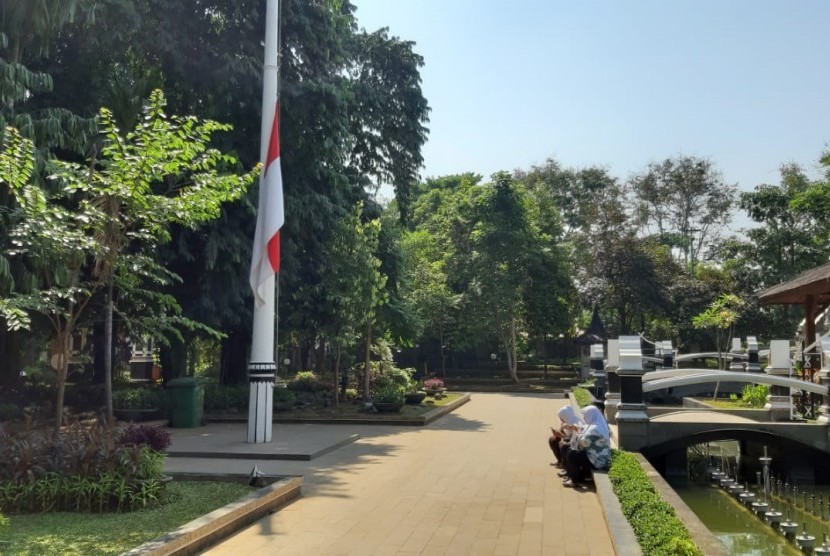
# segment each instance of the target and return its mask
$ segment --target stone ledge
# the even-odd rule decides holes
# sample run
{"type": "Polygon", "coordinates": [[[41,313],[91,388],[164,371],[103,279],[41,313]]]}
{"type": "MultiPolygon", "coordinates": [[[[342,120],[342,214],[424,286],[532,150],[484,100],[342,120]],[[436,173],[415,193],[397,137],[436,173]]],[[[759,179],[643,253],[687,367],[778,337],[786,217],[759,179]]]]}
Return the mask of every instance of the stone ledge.
{"type": "Polygon", "coordinates": [[[642,552],[633,529],[623,512],[619,501],[614,490],[606,471],[593,471],[593,478],[595,487],[616,554],[631,556],[641,556],[642,552]]]}
{"type": "MultiPolygon", "coordinates": [[[[301,496],[302,477],[291,477],[281,479],[242,498],[192,521],[163,536],[143,544],[121,556],[183,556],[195,554],[225,538],[301,496]]],[[[206,480],[220,478],[215,475],[183,474],[174,474],[175,478],[182,480],[206,480]]],[[[246,480],[248,476],[226,475],[225,480],[246,480]]]]}

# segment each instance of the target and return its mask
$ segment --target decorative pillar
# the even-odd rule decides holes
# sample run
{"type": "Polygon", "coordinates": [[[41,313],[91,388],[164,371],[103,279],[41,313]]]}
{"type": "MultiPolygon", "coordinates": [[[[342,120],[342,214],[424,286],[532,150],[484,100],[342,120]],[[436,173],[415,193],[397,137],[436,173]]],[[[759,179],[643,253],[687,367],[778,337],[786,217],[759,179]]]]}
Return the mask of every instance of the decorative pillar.
{"type": "Polygon", "coordinates": [[[672,369],[675,367],[674,362],[674,358],[675,354],[671,340],[667,340],[662,342],[662,347],[663,369],[672,369]]]}
{"type": "MultiPolygon", "coordinates": [[[[788,340],[772,340],[770,343],[770,349],[769,366],[764,370],[768,375],[787,377],[791,376],[791,370],[790,347],[788,340]]],[[[771,420],[775,421],[790,420],[791,407],[792,401],[789,388],[772,385],[764,408],[771,411],[771,420]]]]}
{"type": "Polygon", "coordinates": [[[740,372],[744,371],[744,366],[742,360],[742,353],[741,338],[732,338],[732,346],[729,354],[731,357],[728,370],[735,372],[740,372]]]}
{"type": "Polygon", "coordinates": [[[616,417],[619,435],[618,442],[621,449],[637,451],[647,445],[648,427],[648,418],[643,397],[642,378],[644,371],[641,345],[639,336],[621,336],[619,340],[619,354],[620,362],[618,373],[620,380],[620,401],[616,417]]]}
{"type": "Polygon", "coordinates": [[[620,401],[620,379],[618,374],[619,362],[619,339],[609,339],[607,343],[607,357],[605,365],[605,369],[607,382],[607,390],[605,396],[605,402],[604,411],[606,419],[610,424],[616,424],[616,415],[620,401]]]}
{"type": "Polygon", "coordinates": [[[604,355],[604,346],[601,344],[592,344],[590,347],[590,366],[591,370],[590,374],[595,380],[595,399],[604,404],[604,395],[607,388],[607,381],[603,363],[604,355]]]}
{"type": "Polygon", "coordinates": [[[747,357],[746,372],[762,372],[759,357],[759,347],[757,339],[755,336],[747,336],[747,357]]]}
{"type": "MultiPolygon", "coordinates": [[[[826,337],[820,337],[818,346],[821,358],[821,367],[818,373],[819,383],[826,388],[830,388],[830,338],[826,337]]],[[[818,422],[825,425],[830,424],[830,399],[826,392],[822,397],[822,401],[817,419],[818,422]]]]}
{"type": "Polygon", "coordinates": [[[271,442],[272,436],[273,392],[277,365],[273,362],[250,362],[249,367],[249,408],[247,426],[247,443],[258,443],[271,442]]]}

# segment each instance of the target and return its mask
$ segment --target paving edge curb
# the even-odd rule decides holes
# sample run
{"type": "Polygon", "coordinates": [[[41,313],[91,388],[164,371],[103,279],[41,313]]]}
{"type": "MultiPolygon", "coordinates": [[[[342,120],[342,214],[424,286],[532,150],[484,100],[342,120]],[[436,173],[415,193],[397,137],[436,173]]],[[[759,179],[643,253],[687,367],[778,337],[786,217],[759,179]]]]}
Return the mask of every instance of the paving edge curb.
{"type": "Polygon", "coordinates": [[[629,556],[641,556],[642,552],[633,529],[622,511],[621,506],[606,472],[594,471],[593,475],[595,487],[616,554],[629,556]]]}
{"type": "Polygon", "coordinates": [[[279,480],[244,497],[192,521],[159,538],[149,541],[121,555],[123,556],[182,556],[195,554],[225,538],[301,496],[302,477],[291,477],[279,480]]]}
{"type": "MultiPolygon", "coordinates": [[[[452,411],[471,400],[471,393],[464,393],[460,398],[446,405],[434,409],[418,417],[403,419],[390,418],[386,419],[375,419],[371,420],[346,418],[342,419],[308,418],[310,419],[273,417],[273,424],[326,424],[351,425],[423,426],[452,411]]],[[[211,423],[243,423],[248,421],[242,417],[212,417],[208,416],[207,420],[211,423]]]]}

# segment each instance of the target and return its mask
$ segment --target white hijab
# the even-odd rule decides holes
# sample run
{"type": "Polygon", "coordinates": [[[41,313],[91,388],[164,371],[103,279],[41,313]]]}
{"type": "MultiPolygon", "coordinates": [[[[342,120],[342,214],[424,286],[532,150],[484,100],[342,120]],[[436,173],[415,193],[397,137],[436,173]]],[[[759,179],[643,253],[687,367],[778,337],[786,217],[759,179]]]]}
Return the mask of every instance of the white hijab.
{"type": "Polygon", "coordinates": [[[610,430],[606,420],[602,414],[596,406],[591,405],[583,408],[582,411],[584,420],[587,426],[582,432],[582,434],[596,433],[601,435],[606,439],[610,439],[610,430]]]}
{"type": "Polygon", "coordinates": [[[566,403],[558,412],[558,416],[563,424],[574,425],[582,425],[583,423],[582,418],[577,414],[572,405],[566,403]]]}

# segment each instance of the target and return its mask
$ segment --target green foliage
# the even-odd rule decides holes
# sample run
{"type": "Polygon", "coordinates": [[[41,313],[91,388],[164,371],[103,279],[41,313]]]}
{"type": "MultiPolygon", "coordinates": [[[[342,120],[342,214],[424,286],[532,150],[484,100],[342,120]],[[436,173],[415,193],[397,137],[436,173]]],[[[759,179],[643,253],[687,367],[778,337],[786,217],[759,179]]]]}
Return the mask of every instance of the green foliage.
{"type": "Polygon", "coordinates": [[[273,402],[276,409],[284,409],[293,407],[296,401],[296,396],[295,392],[287,388],[273,388],[273,402]]]}
{"type": "Polygon", "coordinates": [[[676,555],[703,556],[692,540],[688,531],[676,515],[673,508],[659,496],[634,455],[630,453],[615,450],[612,454],[612,460],[608,475],[622,508],[623,513],[631,524],[644,554],[655,556],[672,556],[676,555]]]}
{"type": "Polygon", "coordinates": [[[118,431],[100,426],[83,427],[76,425],[50,435],[36,430],[4,435],[0,447],[0,507],[9,512],[83,511],[87,512],[128,511],[156,504],[163,487],[162,476],[165,455],[144,444],[120,443],[118,431]]]}
{"type": "Polygon", "coordinates": [[[250,493],[252,489],[246,485],[221,482],[185,482],[173,481],[167,485],[161,494],[159,506],[128,513],[106,513],[93,515],[73,512],[15,515],[9,517],[11,527],[2,532],[1,550],[6,554],[36,554],[40,556],[108,556],[124,553],[144,542],[157,538],[190,521],[237,500],[250,493]]]}
{"type": "Polygon", "coordinates": [[[578,387],[571,390],[571,394],[572,393],[579,407],[584,407],[593,403],[593,397],[587,389],[578,387]]]}
{"type": "Polygon", "coordinates": [[[116,390],[113,394],[113,404],[116,409],[138,409],[142,410],[149,409],[158,409],[161,405],[160,393],[149,388],[138,387],[116,390]]]}
{"type": "Polygon", "coordinates": [[[405,399],[405,391],[402,387],[391,383],[375,389],[372,394],[371,398],[373,402],[380,403],[404,403],[405,399]]]}
{"type": "MultiPolygon", "coordinates": [[[[224,385],[212,382],[205,384],[204,410],[207,412],[246,411],[248,407],[250,392],[250,388],[248,384],[232,385],[224,385]]],[[[275,394],[279,390],[285,389],[274,389],[275,394]]]]}
{"type": "MultiPolygon", "coordinates": [[[[769,392],[769,387],[763,384],[753,385],[747,384],[744,387],[740,397],[742,405],[753,408],[761,408],[765,406],[769,392]]],[[[738,399],[737,395],[731,394],[729,399],[738,399]]]]}
{"type": "Polygon", "coordinates": [[[299,371],[292,380],[288,383],[287,388],[295,392],[320,392],[328,390],[329,386],[325,383],[312,371],[299,371]]]}
{"type": "Polygon", "coordinates": [[[373,387],[374,391],[390,387],[394,387],[404,392],[410,392],[415,390],[416,382],[413,378],[416,369],[410,368],[401,369],[393,366],[392,367],[383,369],[373,380],[373,387]]]}

